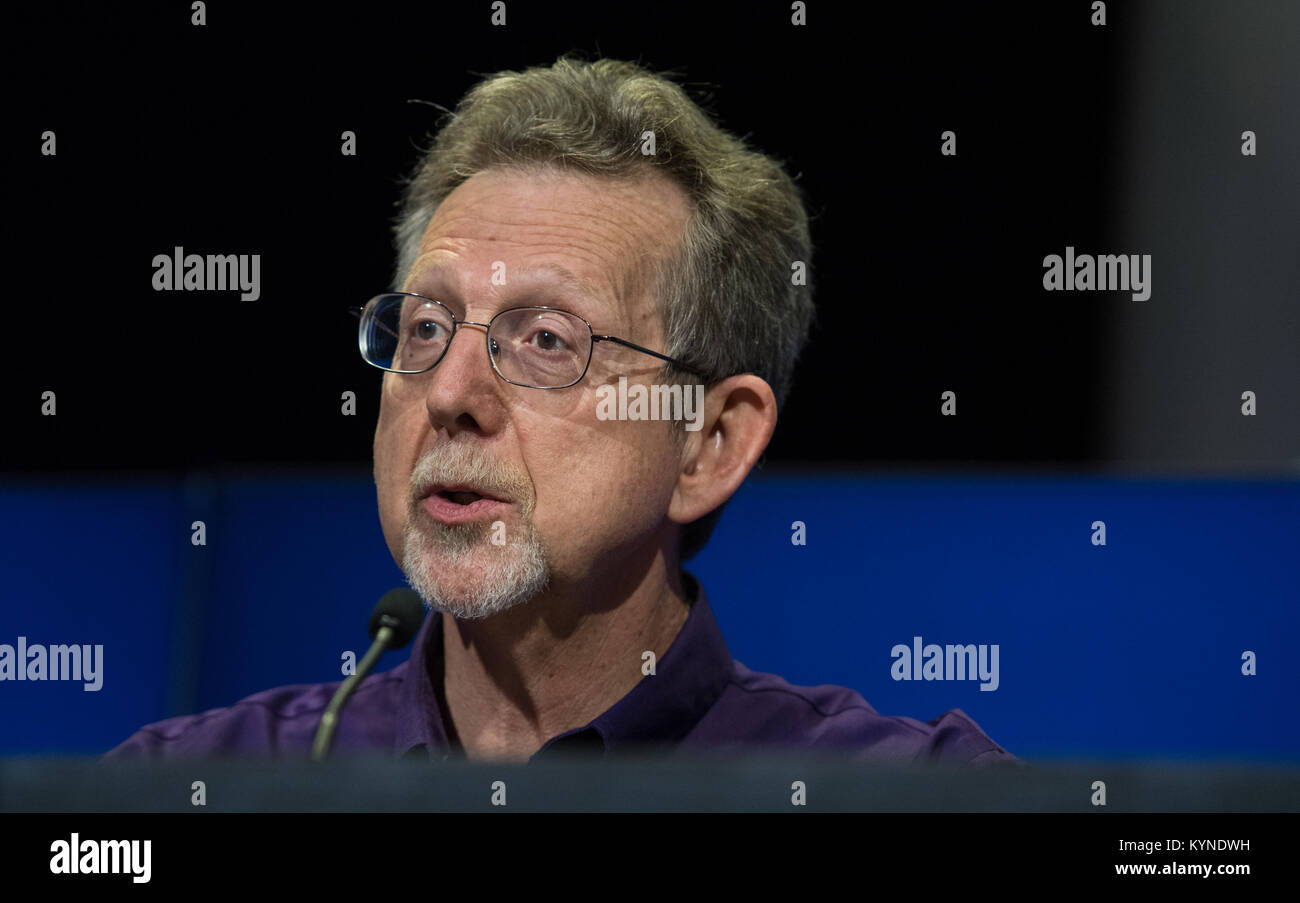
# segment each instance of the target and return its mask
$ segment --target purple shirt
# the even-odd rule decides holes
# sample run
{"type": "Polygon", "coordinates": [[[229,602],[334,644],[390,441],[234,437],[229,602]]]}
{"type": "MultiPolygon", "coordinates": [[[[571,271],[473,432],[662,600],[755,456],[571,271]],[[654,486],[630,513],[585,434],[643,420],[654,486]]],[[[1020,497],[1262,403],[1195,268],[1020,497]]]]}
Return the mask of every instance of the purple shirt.
{"type": "MultiPolygon", "coordinates": [[[[993,741],[959,708],[924,723],[909,717],[880,715],[857,692],[838,686],[795,687],[777,675],[754,672],[732,659],[701,587],[687,575],[695,600],[681,630],[651,674],[591,723],[550,738],[531,760],[557,753],[617,754],[656,751],[683,754],[812,750],[877,762],[1022,763],[993,741]]],[[[107,753],[105,757],[242,756],[252,755],[309,756],[317,725],[339,682],[279,687],[259,692],[229,706],[149,724],[107,753]]],[[[395,756],[463,757],[463,751],[449,743],[435,686],[442,678],[442,615],[434,610],[427,613],[408,661],[362,681],[342,711],[332,749],[335,756],[388,750],[395,756]]]]}

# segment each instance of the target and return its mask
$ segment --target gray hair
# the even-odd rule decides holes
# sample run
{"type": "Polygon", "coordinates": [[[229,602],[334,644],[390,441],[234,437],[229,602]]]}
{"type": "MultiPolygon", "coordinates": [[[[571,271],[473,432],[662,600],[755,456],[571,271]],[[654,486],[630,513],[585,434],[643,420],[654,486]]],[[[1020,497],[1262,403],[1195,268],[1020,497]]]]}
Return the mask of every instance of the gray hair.
{"type": "MultiPolygon", "coordinates": [[[[685,362],[711,383],[739,373],[754,373],[770,384],[779,408],[788,394],[793,370],[812,323],[811,241],[801,192],[777,160],[748,148],[744,141],[720,129],[672,80],[631,63],[605,59],[588,62],[565,55],[552,66],[496,73],[475,85],[447,117],[420,162],[403,184],[401,211],[394,226],[398,256],[395,288],[400,290],[416,260],[428,225],[442,200],[474,174],[495,167],[551,166],[568,171],[621,179],[636,178],[652,168],[671,178],[690,198],[691,211],[684,234],[671,255],[635,278],[648,279],[661,303],[667,354],[685,362]],[[655,154],[642,154],[643,133],[654,133],[655,154]],[[802,285],[792,276],[801,267],[802,285]]],[[[682,529],[678,553],[684,561],[704,547],[723,506],[682,529]]]]}

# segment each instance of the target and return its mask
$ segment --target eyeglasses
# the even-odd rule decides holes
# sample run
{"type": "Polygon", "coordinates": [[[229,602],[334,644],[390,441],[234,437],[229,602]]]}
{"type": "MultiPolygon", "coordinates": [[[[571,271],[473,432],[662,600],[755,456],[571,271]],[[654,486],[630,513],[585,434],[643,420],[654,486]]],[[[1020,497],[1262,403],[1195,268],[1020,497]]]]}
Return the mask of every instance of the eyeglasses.
{"type": "Polygon", "coordinates": [[[442,302],[413,293],[397,292],[375,296],[362,308],[350,308],[350,312],[359,317],[359,349],[366,363],[389,372],[412,374],[429,371],[443,359],[458,328],[465,325],[485,327],[489,359],[496,374],[507,383],[530,388],[549,389],[567,388],[581,381],[588,370],[595,342],[608,341],[657,358],[685,372],[700,375],[696,370],[673,358],[614,336],[595,334],[587,320],[570,312],[548,307],[519,307],[500,311],[486,324],[460,320],[442,302]]]}

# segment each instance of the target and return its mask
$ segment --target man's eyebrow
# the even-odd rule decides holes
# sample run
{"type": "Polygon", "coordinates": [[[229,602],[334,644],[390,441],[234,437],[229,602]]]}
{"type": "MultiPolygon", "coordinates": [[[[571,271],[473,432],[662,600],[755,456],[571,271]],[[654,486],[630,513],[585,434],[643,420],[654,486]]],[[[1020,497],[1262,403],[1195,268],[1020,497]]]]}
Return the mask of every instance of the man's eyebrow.
{"type": "MultiPolygon", "coordinates": [[[[611,316],[620,317],[624,306],[621,298],[611,296],[590,278],[581,277],[559,263],[539,263],[522,269],[505,271],[507,291],[514,282],[525,283],[525,292],[546,288],[555,288],[575,295],[575,300],[584,302],[576,312],[591,320],[593,316],[605,321],[611,316]]],[[[418,294],[426,294],[432,290],[435,297],[442,294],[427,283],[440,282],[455,292],[457,287],[454,267],[431,264],[419,270],[409,289],[418,294]]],[[[439,297],[444,302],[450,299],[439,297]]]]}
{"type": "MultiPolygon", "coordinates": [[[[506,272],[506,286],[510,283],[512,275],[522,280],[531,280],[537,277],[548,277],[551,282],[598,300],[604,300],[604,292],[589,278],[579,277],[568,269],[558,263],[541,263],[512,273],[506,272]]],[[[450,281],[455,271],[453,267],[431,264],[419,269],[411,280],[412,287],[420,285],[428,278],[446,282],[450,281]]]]}
{"type": "MultiPolygon", "coordinates": [[[[587,296],[594,300],[616,300],[606,299],[604,294],[592,280],[580,277],[561,265],[552,263],[534,265],[515,274],[525,279],[533,277],[549,277],[554,283],[587,296]]],[[[510,275],[507,274],[507,283],[510,275]]]]}
{"type": "Polygon", "coordinates": [[[427,288],[426,282],[439,282],[447,286],[454,291],[457,287],[457,283],[455,270],[449,266],[433,264],[428,264],[413,271],[404,290],[420,294],[426,294],[420,289],[427,288]]]}
{"type": "MultiPolygon", "coordinates": [[[[532,286],[525,287],[525,292],[555,288],[572,296],[573,303],[563,303],[576,313],[588,320],[596,330],[617,328],[612,324],[622,322],[625,316],[626,306],[624,300],[589,278],[580,277],[562,265],[554,263],[542,263],[515,272],[513,276],[522,282],[533,282],[532,286]]],[[[507,272],[507,286],[512,279],[507,272]]]]}

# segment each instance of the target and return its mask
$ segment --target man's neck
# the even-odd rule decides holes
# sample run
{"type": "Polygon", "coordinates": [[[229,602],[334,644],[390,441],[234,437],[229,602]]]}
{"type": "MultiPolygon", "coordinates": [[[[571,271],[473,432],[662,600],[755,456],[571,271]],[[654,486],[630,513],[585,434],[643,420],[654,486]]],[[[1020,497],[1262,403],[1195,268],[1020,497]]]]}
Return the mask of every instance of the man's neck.
{"type": "Polygon", "coordinates": [[[619,578],[600,585],[552,586],[546,594],[493,617],[477,621],[459,621],[443,613],[443,692],[449,720],[448,735],[457,737],[468,758],[525,761],[551,737],[586,724],[627,694],[642,679],[643,652],[650,651],[660,660],[685,622],[689,609],[675,566],[670,576],[658,559],[633,585],[619,578]]]}

